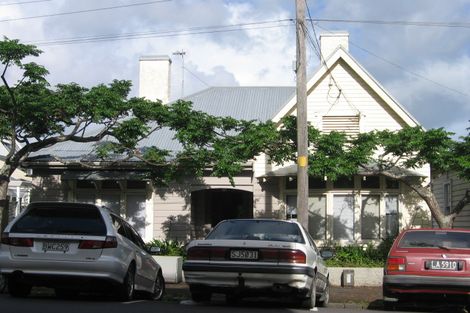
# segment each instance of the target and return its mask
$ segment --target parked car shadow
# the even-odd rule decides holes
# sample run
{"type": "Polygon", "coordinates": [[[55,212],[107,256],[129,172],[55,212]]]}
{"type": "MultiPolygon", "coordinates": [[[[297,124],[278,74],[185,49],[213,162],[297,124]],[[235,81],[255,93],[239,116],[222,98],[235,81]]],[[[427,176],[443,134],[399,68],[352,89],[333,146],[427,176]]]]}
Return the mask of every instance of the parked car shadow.
{"type": "Polygon", "coordinates": [[[385,308],[384,304],[382,300],[376,300],[371,302],[367,308],[369,310],[397,311],[404,312],[410,311],[411,312],[421,312],[444,313],[468,313],[470,309],[470,305],[462,303],[457,303],[450,301],[426,301],[428,302],[420,301],[412,301],[404,303],[400,303],[393,307],[389,308],[385,308]]]}

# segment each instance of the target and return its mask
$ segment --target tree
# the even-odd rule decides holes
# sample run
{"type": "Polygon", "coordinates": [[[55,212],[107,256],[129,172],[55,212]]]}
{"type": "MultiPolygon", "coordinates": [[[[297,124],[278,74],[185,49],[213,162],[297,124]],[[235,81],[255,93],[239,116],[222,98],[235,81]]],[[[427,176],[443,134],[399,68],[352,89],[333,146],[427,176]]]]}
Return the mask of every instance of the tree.
{"type": "MultiPolygon", "coordinates": [[[[309,125],[309,175],[322,178],[327,177],[333,181],[342,176],[351,176],[360,172],[369,175],[382,175],[398,181],[408,186],[421,198],[425,201],[429,208],[433,217],[441,228],[446,227],[452,227],[455,218],[470,201],[470,190],[464,196],[448,215],[441,209],[432,191],[430,182],[418,177],[411,177],[398,168],[413,169],[419,168],[426,164],[430,164],[434,173],[444,172],[450,170],[454,170],[462,177],[470,181],[470,140],[468,135],[458,142],[451,139],[453,133],[447,132],[442,128],[425,131],[419,127],[407,127],[397,131],[378,131],[367,133],[362,133],[355,137],[349,137],[344,133],[339,132],[323,133],[309,125]]],[[[267,152],[273,162],[281,164],[288,161],[293,162],[296,154],[295,117],[283,118],[276,144],[271,145],[271,149],[267,152]]]]}
{"type": "Polygon", "coordinates": [[[137,158],[150,169],[156,183],[165,184],[185,175],[201,176],[205,168],[213,165],[214,175],[231,177],[241,170],[244,163],[252,158],[267,145],[276,131],[272,123],[259,123],[255,121],[240,121],[227,117],[217,117],[201,112],[194,111],[190,103],[181,100],[168,105],[139,98],[128,98],[132,83],[124,80],[115,80],[107,85],[101,84],[88,89],[74,83],[60,84],[52,88],[46,80],[47,70],[43,66],[24,60],[41,55],[41,51],[32,45],[25,45],[16,40],[5,38],[0,43],[0,61],[2,65],[0,92],[0,141],[10,143],[10,149],[0,170],[0,208],[2,215],[2,230],[7,221],[8,213],[7,193],[9,180],[13,172],[34,152],[66,141],[99,143],[96,149],[96,155],[101,158],[102,164],[91,163],[84,166],[101,168],[104,164],[116,166],[132,158],[137,158]],[[183,147],[179,152],[165,150],[158,147],[147,147],[143,149],[139,144],[141,140],[163,128],[169,128],[183,147]],[[10,83],[15,75],[18,80],[14,83],[10,83]],[[110,154],[114,155],[110,162],[110,154]]]}

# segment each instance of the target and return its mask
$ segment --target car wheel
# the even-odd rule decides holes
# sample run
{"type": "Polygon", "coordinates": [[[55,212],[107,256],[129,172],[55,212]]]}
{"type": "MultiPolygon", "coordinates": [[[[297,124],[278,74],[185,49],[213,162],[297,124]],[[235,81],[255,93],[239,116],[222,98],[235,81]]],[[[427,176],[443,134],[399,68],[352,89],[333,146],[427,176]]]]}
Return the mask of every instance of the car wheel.
{"type": "Polygon", "coordinates": [[[78,291],[74,290],[65,289],[59,288],[55,288],[54,291],[56,295],[58,298],[69,299],[76,297],[78,295],[78,291]]]}
{"type": "Polygon", "coordinates": [[[330,291],[329,281],[327,281],[324,292],[323,293],[319,299],[318,302],[318,306],[321,307],[327,307],[327,306],[329,302],[330,294],[329,295],[330,291]]]}
{"type": "Polygon", "coordinates": [[[315,308],[316,304],[316,280],[314,276],[310,289],[310,293],[309,297],[303,300],[302,305],[305,309],[311,309],[315,308]]]}
{"type": "Polygon", "coordinates": [[[17,280],[16,278],[10,277],[8,280],[8,289],[11,296],[16,297],[26,297],[30,294],[32,287],[31,285],[22,282],[17,280]]]}
{"type": "Polygon", "coordinates": [[[194,302],[206,302],[210,301],[211,297],[212,296],[210,292],[202,291],[191,291],[191,297],[194,302]]]}
{"type": "Polygon", "coordinates": [[[156,279],[154,283],[153,291],[151,293],[150,292],[149,299],[155,301],[161,300],[164,294],[165,288],[165,283],[164,278],[161,271],[159,271],[157,275],[156,279]]]}
{"type": "Polygon", "coordinates": [[[1,274],[0,277],[0,293],[4,293],[6,291],[7,287],[7,280],[5,275],[1,274]]]}
{"type": "Polygon", "coordinates": [[[229,305],[237,305],[240,301],[240,296],[235,294],[226,294],[226,303],[229,305]]]}
{"type": "Polygon", "coordinates": [[[123,301],[127,301],[132,300],[134,295],[135,289],[135,270],[133,266],[131,265],[128,270],[125,277],[123,282],[119,288],[118,292],[119,300],[123,301]]]}
{"type": "Polygon", "coordinates": [[[389,301],[385,301],[385,299],[383,302],[383,306],[385,311],[395,311],[396,307],[396,302],[389,301]]]}

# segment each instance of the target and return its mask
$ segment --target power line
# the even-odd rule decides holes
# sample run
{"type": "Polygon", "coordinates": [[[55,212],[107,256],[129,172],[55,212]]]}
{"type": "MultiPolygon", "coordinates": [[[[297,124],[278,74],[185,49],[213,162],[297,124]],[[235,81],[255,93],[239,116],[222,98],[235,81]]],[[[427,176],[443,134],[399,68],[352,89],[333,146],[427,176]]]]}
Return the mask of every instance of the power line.
{"type": "Polygon", "coordinates": [[[33,1],[28,1],[18,2],[4,3],[0,3],[0,6],[6,6],[15,5],[30,4],[35,3],[48,2],[52,0],[35,0],[33,1]]]}
{"type": "Polygon", "coordinates": [[[184,67],[184,71],[185,70],[198,80],[202,83],[208,87],[212,87],[211,86],[199,77],[197,76],[199,75],[197,75],[191,71],[186,67],[184,67]]]}
{"type": "Polygon", "coordinates": [[[37,19],[41,18],[52,17],[67,15],[77,14],[84,13],[109,10],[123,8],[139,6],[148,5],[158,3],[166,2],[170,2],[172,0],[157,0],[159,1],[154,1],[138,3],[123,5],[116,6],[106,7],[91,9],[82,10],[66,12],[56,13],[50,14],[40,15],[25,17],[15,18],[0,20],[0,22],[9,22],[23,20],[37,19]]]}
{"type": "Polygon", "coordinates": [[[445,22],[423,21],[397,21],[375,20],[363,20],[341,19],[311,18],[310,17],[310,21],[315,22],[323,22],[346,23],[359,23],[368,24],[391,25],[409,26],[430,27],[436,27],[457,28],[470,28],[470,22],[445,22]]]}
{"type": "MultiPolygon", "coordinates": [[[[359,49],[371,55],[384,62],[397,68],[414,76],[427,81],[436,85],[440,87],[467,97],[470,97],[470,94],[461,91],[443,84],[435,81],[427,77],[415,72],[409,70],[402,66],[383,57],[378,55],[373,52],[362,47],[350,40],[349,39],[349,43],[359,49]]],[[[330,33],[331,33],[331,31],[325,28],[318,25],[316,26],[318,27],[330,33]]]]}
{"type": "Polygon", "coordinates": [[[292,20],[285,19],[283,20],[277,20],[256,22],[214,26],[198,27],[177,30],[155,31],[134,33],[118,34],[112,34],[96,36],[80,37],[74,37],[43,41],[30,41],[25,43],[38,45],[39,46],[48,46],[63,45],[83,43],[88,43],[108,41],[114,41],[132,39],[152,38],[173,37],[188,35],[207,34],[227,32],[256,29],[265,29],[289,26],[292,24],[284,24],[285,22],[289,22],[292,20]]]}

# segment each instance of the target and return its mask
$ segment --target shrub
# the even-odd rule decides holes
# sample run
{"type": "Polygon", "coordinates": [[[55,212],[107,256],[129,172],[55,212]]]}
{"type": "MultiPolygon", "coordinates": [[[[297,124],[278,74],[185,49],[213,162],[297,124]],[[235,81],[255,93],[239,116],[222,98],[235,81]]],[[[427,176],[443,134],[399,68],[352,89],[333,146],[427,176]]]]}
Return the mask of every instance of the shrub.
{"type": "Polygon", "coordinates": [[[392,244],[393,244],[394,238],[388,238],[383,240],[378,246],[371,244],[362,245],[356,244],[345,246],[334,246],[335,253],[334,257],[326,261],[327,266],[334,267],[384,267],[388,253],[392,244]]]}
{"type": "Polygon", "coordinates": [[[185,257],[186,254],[185,247],[184,243],[178,241],[172,240],[163,240],[155,239],[146,244],[149,247],[159,247],[160,249],[160,255],[167,256],[181,256],[185,257]]]}

